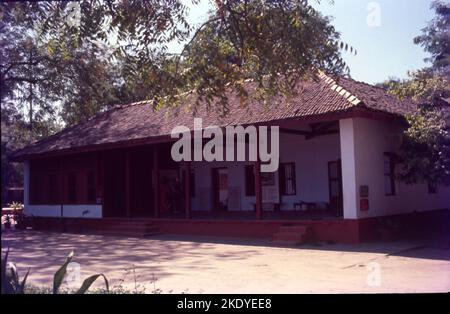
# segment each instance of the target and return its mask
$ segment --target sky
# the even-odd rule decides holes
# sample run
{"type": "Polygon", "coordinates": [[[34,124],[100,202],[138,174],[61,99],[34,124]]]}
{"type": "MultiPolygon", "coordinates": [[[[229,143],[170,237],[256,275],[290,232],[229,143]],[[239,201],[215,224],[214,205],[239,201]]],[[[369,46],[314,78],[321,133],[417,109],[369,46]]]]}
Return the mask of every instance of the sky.
{"type": "MultiPolygon", "coordinates": [[[[324,15],[333,17],[332,23],[341,34],[341,40],[357,49],[357,56],[344,52],[344,59],[350,68],[350,74],[354,79],[374,84],[385,80],[391,77],[400,78],[406,78],[408,70],[416,70],[428,65],[422,60],[429,55],[419,46],[413,43],[413,38],[421,33],[421,31],[434,16],[433,12],[430,8],[431,0],[334,0],[334,5],[327,0],[321,0],[320,3],[310,0],[311,4],[324,15]]],[[[213,7],[209,0],[203,0],[197,5],[190,4],[190,0],[184,1],[191,7],[188,19],[192,23],[200,24],[207,19],[207,11],[213,7]]],[[[170,47],[173,52],[180,49],[181,45],[175,44],[170,47]]]]}

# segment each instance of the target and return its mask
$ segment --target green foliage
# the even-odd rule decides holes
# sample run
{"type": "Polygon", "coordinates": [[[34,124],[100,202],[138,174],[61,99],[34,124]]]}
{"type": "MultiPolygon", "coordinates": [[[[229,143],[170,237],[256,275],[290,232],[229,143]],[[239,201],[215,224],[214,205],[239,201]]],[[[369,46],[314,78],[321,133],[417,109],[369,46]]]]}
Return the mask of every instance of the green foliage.
{"type": "Polygon", "coordinates": [[[29,274],[30,268],[27,272],[23,279],[19,281],[19,275],[15,266],[15,265],[8,263],[9,247],[6,252],[4,257],[1,261],[1,294],[24,294],[26,282],[29,274]]]}
{"type": "Polygon", "coordinates": [[[1,148],[2,190],[11,185],[21,185],[21,166],[9,163],[7,159],[11,152],[22,147],[33,140],[48,136],[60,128],[54,119],[57,109],[54,102],[58,100],[55,92],[63,81],[56,81],[58,70],[56,61],[49,58],[34,37],[33,29],[35,14],[31,9],[27,14],[23,9],[29,5],[24,3],[0,3],[0,29],[2,36],[0,36],[0,59],[1,117],[1,148]]]}
{"type": "MultiPolygon", "coordinates": [[[[84,121],[115,104],[151,99],[156,107],[180,104],[186,91],[196,91],[199,101],[220,100],[218,109],[226,114],[227,102],[226,88],[238,93],[244,103],[249,95],[242,82],[250,78],[256,82],[256,91],[249,94],[264,102],[279,94],[290,98],[298,79],[314,78],[317,68],[334,73],[344,73],[346,67],[340,55],[340,50],[355,50],[339,40],[339,34],[330,23],[329,19],[322,16],[304,0],[261,1],[257,0],[236,1],[228,0],[214,1],[214,10],[200,27],[187,23],[188,8],[179,0],[124,1],[83,0],[78,1],[1,2],[0,7],[0,71],[2,126],[2,189],[11,184],[20,184],[21,168],[6,161],[11,152],[29,143],[54,133],[63,127],[84,121]],[[168,48],[172,42],[187,43],[180,54],[169,53],[168,48]]],[[[198,0],[192,0],[193,5],[198,5],[198,0]]]]}
{"type": "Polygon", "coordinates": [[[449,81],[441,75],[428,69],[423,69],[416,72],[411,72],[409,78],[404,80],[391,80],[385,82],[381,85],[387,88],[390,93],[402,99],[411,98],[420,104],[419,109],[413,114],[406,116],[408,126],[404,132],[402,138],[402,144],[400,152],[402,166],[398,178],[402,181],[409,184],[420,182],[427,182],[433,184],[450,183],[450,169],[449,158],[450,154],[448,126],[446,123],[445,106],[441,105],[442,99],[450,96],[449,81]]]}
{"type": "Polygon", "coordinates": [[[4,189],[9,186],[20,186],[22,179],[22,169],[20,165],[14,164],[8,162],[8,156],[15,150],[20,148],[28,142],[28,132],[25,124],[21,118],[21,116],[12,104],[2,100],[1,111],[1,175],[2,197],[4,194],[4,189]]]}
{"type": "Polygon", "coordinates": [[[431,57],[425,60],[431,61],[433,69],[440,72],[448,78],[450,75],[450,36],[449,32],[450,26],[450,3],[438,0],[432,2],[432,7],[435,11],[436,16],[422,31],[421,35],[414,38],[414,42],[422,46],[425,50],[431,54],[431,57]]]}
{"type": "MultiPolygon", "coordinates": [[[[329,21],[310,6],[307,1],[297,0],[264,1],[254,0],[239,1],[231,0],[215,1],[215,9],[204,24],[197,28],[186,23],[187,8],[180,0],[138,1],[98,1],[64,2],[10,3],[1,5],[5,28],[10,36],[11,52],[25,41],[29,43],[17,62],[11,65],[12,55],[8,55],[2,67],[2,80],[18,83],[8,85],[11,91],[28,82],[40,91],[34,97],[54,97],[63,103],[62,117],[66,123],[71,124],[84,120],[113,103],[134,100],[153,99],[156,107],[162,103],[171,105],[178,100],[176,96],[188,90],[194,90],[202,101],[210,102],[215,98],[222,100],[222,105],[226,105],[226,86],[231,87],[242,96],[247,96],[242,89],[242,80],[250,78],[258,82],[259,95],[289,94],[297,81],[306,77],[313,77],[317,69],[340,74],[346,67],[338,51],[345,49],[353,51],[351,47],[339,41],[339,35],[329,21]],[[175,41],[182,42],[189,41],[179,56],[167,51],[169,44],[175,41]],[[13,34],[34,34],[19,41],[13,39],[13,34]],[[14,77],[14,71],[24,72],[14,77]]],[[[42,108],[51,111],[50,104],[55,102],[42,102],[42,108]]]]}
{"type": "Polygon", "coordinates": [[[414,39],[415,43],[420,45],[431,54],[431,58],[425,60],[433,62],[431,67],[408,73],[409,77],[404,80],[391,79],[381,84],[392,94],[402,99],[407,98],[413,98],[419,105],[418,111],[406,117],[408,125],[403,135],[400,153],[402,164],[398,176],[401,181],[411,184],[419,182],[426,182],[433,185],[442,184],[450,184],[450,148],[449,127],[450,119],[447,99],[450,97],[450,45],[450,41],[448,29],[450,28],[450,6],[440,1],[434,1],[432,5],[436,13],[435,18],[422,30],[422,34],[414,39]]]}
{"type": "Polygon", "coordinates": [[[102,274],[97,274],[89,277],[84,280],[81,287],[76,291],[76,294],[83,294],[87,292],[87,291],[94,282],[100,277],[101,277],[104,279],[107,293],[109,292],[109,284],[107,278],[102,274]]]}
{"type": "MultiPolygon", "coordinates": [[[[62,265],[54,275],[53,284],[53,294],[58,294],[61,286],[65,277],[67,273],[67,267],[72,260],[73,256],[73,252],[71,252],[66,259],[65,263],[62,265]]],[[[81,287],[76,291],[76,294],[84,294],[89,288],[99,277],[103,277],[104,281],[105,281],[106,291],[109,292],[109,283],[106,277],[102,274],[97,274],[89,277],[84,280],[81,287]]]]}
{"type": "Polygon", "coordinates": [[[66,260],[62,266],[55,272],[53,280],[53,294],[58,294],[58,292],[62,284],[67,272],[67,267],[71,261],[73,256],[73,251],[67,256],[66,260]]]}
{"type": "MultiPolygon", "coordinates": [[[[314,79],[318,69],[328,72],[341,74],[346,70],[346,66],[340,55],[339,35],[329,21],[304,1],[221,1],[218,9],[210,14],[208,20],[197,31],[193,39],[186,46],[180,56],[176,59],[174,81],[180,92],[195,91],[197,101],[211,103],[220,100],[217,110],[226,112],[227,101],[226,92],[230,90],[239,95],[244,103],[252,97],[262,102],[274,100],[274,96],[280,95],[286,97],[293,96],[298,89],[294,88],[301,79],[314,79]],[[244,81],[251,79],[257,85],[250,94],[244,81]]],[[[169,97],[165,102],[172,103],[176,101],[175,97],[169,97]]],[[[347,44],[341,47],[349,49],[347,44]]]]}
{"type": "Polygon", "coordinates": [[[417,71],[409,72],[407,79],[401,80],[392,79],[385,82],[380,85],[388,89],[390,93],[401,99],[411,98],[420,103],[427,104],[425,103],[432,104],[437,99],[450,97],[450,84],[447,78],[429,69],[422,69],[417,71]]]}
{"type": "MultiPolygon", "coordinates": [[[[91,288],[84,293],[87,294],[144,294],[147,292],[133,289],[132,290],[121,287],[116,287],[108,290],[104,288],[91,288]]],[[[42,287],[36,286],[29,284],[27,284],[24,291],[25,294],[52,294],[52,289],[49,287],[42,287]]],[[[60,289],[59,294],[76,294],[77,291],[72,289],[60,289]]],[[[157,292],[151,292],[155,294],[159,292],[157,292]]]]}
{"type": "MultiPolygon", "coordinates": [[[[20,281],[18,273],[15,265],[7,262],[9,253],[9,247],[1,261],[1,293],[10,294],[20,294],[38,292],[33,287],[31,290],[27,287],[26,283],[30,270],[28,270],[24,278],[20,281]]],[[[53,282],[53,286],[51,293],[56,294],[60,293],[62,284],[67,274],[67,267],[72,260],[73,256],[73,252],[71,252],[64,263],[54,275],[53,282]]],[[[85,279],[79,289],[73,292],[77,294],[85,294],[94,282],[101,276],[105,282],[105,290],[102,290],[103,293],[109,293],[109,283],[106,277],[102,274],[95,274],[85,279]]],[[[39,292],[50,293],[49,289],[38,289],[39,292]]]]}
{"type": "Polygon", "coordinates": [[[446,123],[442,111],[435,108],[421,108],[416,113],[406,116],[409,126],[404,133],[403,138],[402,147],[400,151],[400,157],[402,161],[401,169],[398,174],[399,179],[410,184],[421,182],[429,183],[434,185],[450,183],[450,135],[446,127],[446,123]]]}

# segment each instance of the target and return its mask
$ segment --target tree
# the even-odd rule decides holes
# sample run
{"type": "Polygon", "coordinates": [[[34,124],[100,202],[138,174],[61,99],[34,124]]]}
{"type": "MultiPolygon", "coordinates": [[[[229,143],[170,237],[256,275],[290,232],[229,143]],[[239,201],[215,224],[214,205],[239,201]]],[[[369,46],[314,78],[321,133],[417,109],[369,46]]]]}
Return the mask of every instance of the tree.
{"type": "Polygon", "coordinates": [[[289,97],[297,91],[295,87],[300,80],[315,78],[318,68],[330,73],[341,74],[346,70],[346,66],[340,55],[339,35],[329,21],[304,1],[217,1],[217,10],[211,13],[207,21],[196,32],[193,38],[185,47],[176,61],[174,78],[181,88],[180,92],[195,91],[196,99],[210,103],[212,99],[220,101],[218,110],[227,109],[226,91],[232,90],[246,102],[249,97],[256,98],[262,103],[266,101],[273,101],[273,96],[289,97]],[[248,79],[256,83],[257,91],[249,94],[244,83],[248,79]]]}
{"type": "Polygon", "coordinates": [[[423,104],[427,104],[431,106],[436,103],[440,99],[450,97],[449,80],[445,77],[437,73],[431,68],[424,68],[416,71],[412,71],[408,73],[408,78],[403,80],[391,79],[379,85],[388,89],[390,93],[402,99],[407,98],[411,98],[423,104]]]}
{"type": "Polygon", "coordinates": [[[450,135],[442,111],[435,108],[423,107],[413,114],[407,116],[407,120],[409,127],[404,134],[400,156],[402,161],[402,166],[398,174],[398,178],[402,181],[409,184],[420,182],[424,182],[436,186],[440,184],[449,184],[450,172],[450,135]]]}
{"type": "Polygon", "coordinates": [[[15,185],[19,186],[22,180],[21,177],[22,172],[20,167],[8,162],[8,157],[14,150],[19,148],[18,145],[22,142],[27,142],[27,136],[28,132],[26,124],[22,123],[21,114],[17,112],[15,107],[10,103],[6,104],[2,102],[1,115],[1,174],[2,196],[2,205],[4,205],[4,198],[6,195],[6,186],[15,185]]]}
{"type": "Polygon", "coordinates": [[[196,91],[200,100],[210,102],[215,98],[225,99],[225,86],[242,93],[242,80],[252,78],[258,82],[259,89],[268,95],[289,93],[296,82],[307,77],[313,77],[318,69],[340,74],[346,68],[338,49],[349,47],[340,43],[338,34],[330,24],[328,19],[323,17],[304,0],[289,0],[267,1],[251,0],[240,1],[230,0],[214,1],[215,9],[201,26],[196,28],[186,22],[187,8],[180,0],[138,1],[107,1],[93,0],[75,4],[67,2],[43,2],[4,6],[11,11],[18,11],[20,15],[28,16],[32,10],[31,28],[38,36],[39,42],[61,56],[72,55],[72,51],[86,46],[92,51],[103,49],[105,45],[110,48],[107,55],[109,61],[118,60],[122,63],[126,88],[135,91],[135,87],[127,81],[145,84],[145,99],[155,100],[155,105],[179,103],[177,96],[188,90],[196,91]],[[179,56],[167,52],[167,45],[174,41],[184,42],[190,40],[179,56]],[[78,22],[73,22],[73,16],[79,16],[78,22]]]}
{"type": "MultiPolygon", "coordinates": [[[[1,81],[0,79],[1,91],[2,110],[5,109],[3,105],[14,103],[18,112],[22,114],[24,118],[27,117],[28,122],[27,126],[29,130],[28,139],[25,143],[33,140],[38,133],[34,126],[47,119],[49,115],[53,115],[55,108],[51,105],[57,100],[49,85],[58,81],[49,80],[58,73],[42,47],[37,46],[37,42],[33,37],[30,27],[32,24],[33,14],[26,16],[10,10],[2,10],[1,15],[0,28],[2,35],[0,42],[1,47],[0,52],[1,81]]],[[[2,6],[8,6],[11,4],[2,4],[2,6]]]]}
{"type": "MultiPolygon", "coordinates": [[[[297,82],[306,78],[314,79],[318,69],[341,74],[348,70],[340,55],[342,49],[355,50],[339,41],[340,36],[327,19],[313,9],[306,0],[216,0],[208,18],[201,26],[190,25],[187,21],[188,7],[180,0],[151,0],[147,1],[109,0],[75,1],[6,2],[0,4],[0,45],[0,75],[2,112],[7,102],[17,118],[2,117],[2,121],[20,134],[28,127],[29,141],[38,139],[61,127],[83,121],[114,104],[148,99],[152,101],[155,107],[180,104],[187,91],[194,91],[197,96],[196,102],[212,103],[219,99],[219,110],[227,106],[227,91],[238,93],[245,103],[249,96],[242,82],[251,78],[257,85],[256,97],[260,100],[271,100],[275,94],[290,98],[297,82]],[[185,43],[185,48],[178,54],[168,52],[168,45],[175,41],[185,43]]],[[[18,137],[7,138],[2,127],[2,146],[18,148],[26,142],[18,137]]],[[[200,1],[192,0],[194,6],[200,1]]]]}
{"type": "Polygon", "coordinates": [[[449,77],[450,73],[450,34],[448,30],[450,29],[450,3],[445,3],[439,0],[434,0],[431,7],[435,10],[436,17],[430,21],[427,27],[422,30],[422,34],[414,38],[414,43],[421,45],[425,50],[431,54],[431,57],[426,60],[431,62],[433,70],[449,77]]]}
{"type": "Polygon", "coordinates": [[[391,80],[382,84],[392,94],[402,99],[411,98],[419,104],[418,111],[406,116],[408,127],[403,134],[400,155],[402,163],[398,173],[398,179],[409,184],[420,182],[426,182],[434,185],[444,183],[450,183],[450,134],[446,121],[450,121],[448,114],[448,105],[443,99],[448,98],[450,94],[449,83],[445,77],[437,74],[431,69],[424,69],[409,73],[409,78],[404,80],[391,80]]]}
{"type": "Polygon", "coordinates": [[[450,116],[450,108],[447,100],[450,96],[449,57],[449,48],[450,6],[439,1],[434,1],[432,5],[436,12],[436,16],[423,31],[421,35],[415,38],[414,42],[421,45],[432,55],[425,60],[433,63],[431,67],[408,73],[408,78],[404,80],[391,79],[379,85],[388,89],[390,93],[402,99],[407,97],[415,100],[419,105],[418,111],[406,116],[408,127],[403,134],[400,155],[402,163],[398,173],[398,179],[409,184],[420,182],[426,182],[433,185],[442,184],[450,184],[450,134],[449,130],[450,116]]]}

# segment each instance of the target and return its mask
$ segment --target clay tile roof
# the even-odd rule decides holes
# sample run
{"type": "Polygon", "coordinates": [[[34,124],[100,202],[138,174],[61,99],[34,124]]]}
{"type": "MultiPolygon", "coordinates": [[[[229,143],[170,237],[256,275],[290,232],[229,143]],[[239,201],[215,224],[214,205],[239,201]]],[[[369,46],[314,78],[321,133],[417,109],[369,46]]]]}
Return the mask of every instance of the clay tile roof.
{"type": "MultiPolygon", "coordinates": [[[[317,81],[304,82],[300,84],[302,92],[288,101],[280,101],[276,104],[266,106],[256,103],[249,102],[246,106],[242,106],[239,96],[232,94],[228,95],[229,111],[227,115],[223,116],[216,111],[203,105],[198,106],[194,117],[203,117],[203,126],[214,125],[224,126],[228,125],[261,123],[294,118],[301,118],[348,111],[356,107],[364,108],[396,115],[403,115],[411,112],[416,109],[416,104],[411,100],[401,101],[387,93],[384,89],[343,77],[336,79],[321,73],[317,81]]],[[[98,114],[86,122],[67,128],[58,133],[30,145],[14,153],[13,158],[18,159],[45,153],[61,151],[84,147],[146,139],[170,135],[171,131],[175,126],[182,125],[193,128],[193,113],[186,109],[190,106],[182,106],[175,108],[164,108],[156,112],[148,102],[142,101],[126,105],[118,105],[107,111],[98,114]]],[[[250,94],[256,87],[254,83],[248,82],[246,87],[250,94]]]]}

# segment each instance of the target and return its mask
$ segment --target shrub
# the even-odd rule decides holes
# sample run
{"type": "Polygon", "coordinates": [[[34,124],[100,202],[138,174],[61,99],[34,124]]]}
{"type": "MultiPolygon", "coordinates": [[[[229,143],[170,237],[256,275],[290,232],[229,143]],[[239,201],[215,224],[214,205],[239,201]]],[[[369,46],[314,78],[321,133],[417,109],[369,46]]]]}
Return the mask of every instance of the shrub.
{"type": "Polygon", "coordinates": [[[67,274],[67,267],[72,260],[73,256],[73,250],[68,256],[63,264],[54,275],[53,280],[53,285],[52,289],[32,287],[27,288],[26,283],[30,270],[30,268],[22,280],[19,279],[19,275],[16,266],[12,263],[8,263],[9,247],[1,263],[1,294],[24,294],[25,292],[30,293],[48,293],[59,294],[60,292],[65,293],[69,293],[82,294],[86,293],[91,286],[100,276],[104,278],[106,290],[100,290],[104,293],[109,293],[109,284],[107,278],[102,274],[96,274],[89,277],[84,280],[80,288],[76,290],[61,290],[61,286],[65,277],[67,274]]]}

